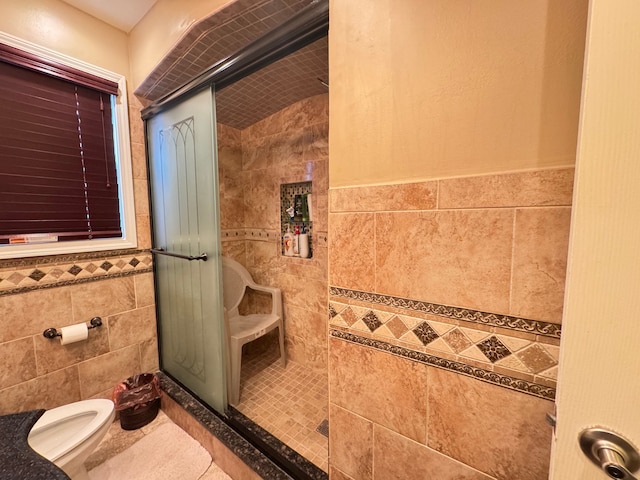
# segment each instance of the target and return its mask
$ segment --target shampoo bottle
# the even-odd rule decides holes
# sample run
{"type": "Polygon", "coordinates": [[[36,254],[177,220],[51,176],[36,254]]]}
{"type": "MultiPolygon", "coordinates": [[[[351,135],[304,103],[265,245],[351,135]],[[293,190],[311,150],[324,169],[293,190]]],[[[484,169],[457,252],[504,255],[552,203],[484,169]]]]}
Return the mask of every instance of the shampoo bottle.
{"type": "Polygon", "coordinates": [[[300,230],[298,225],[296,225],[294,234],[293,239],[293,254],[295,255],[299,255],[300,251],[299,252],[299,248],[300,230]]]}
{"type": "Polygon", "coordinates": [[[309,239],[308,234],[306,231],[304,223],[302,227],[302,232],[300,233],[299,240],[299,252],[301,258],[309,258],[309,239]]]}
{"type": "Polygon", "coordinates": [[[290,229],[290,224],[287,224],[287,232],[283,236],[284,255],[289,256],[294,256],[294,237],[290,229]]]}

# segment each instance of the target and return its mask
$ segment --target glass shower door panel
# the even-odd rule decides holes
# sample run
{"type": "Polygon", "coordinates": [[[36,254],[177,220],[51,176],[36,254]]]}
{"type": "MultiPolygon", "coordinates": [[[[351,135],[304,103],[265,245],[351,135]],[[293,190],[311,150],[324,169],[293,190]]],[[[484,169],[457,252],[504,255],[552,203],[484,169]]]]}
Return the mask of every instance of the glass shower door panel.
{"type": "Polygon", "coordinates": [[[217,167],[213,92],[208,89],[149,119],[147,125],[153,216],[154,248],[160,250],[154,255],[159,323],[161,366],[165,371],[218,411],[223,412],[226,405],[226,379],[224,330],[221,288],[219,221],[217,202],[217,167]]]}

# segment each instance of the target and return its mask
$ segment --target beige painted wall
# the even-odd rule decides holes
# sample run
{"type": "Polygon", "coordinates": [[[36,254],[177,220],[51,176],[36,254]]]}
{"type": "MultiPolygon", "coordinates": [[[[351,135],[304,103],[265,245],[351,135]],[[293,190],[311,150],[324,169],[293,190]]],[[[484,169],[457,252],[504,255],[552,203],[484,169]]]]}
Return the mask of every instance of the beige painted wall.
{"type": "Polygon", "coordinates": [[[129,44],[133,90],[137,87],[160,61],[196,22],[229,4],[232,0],[159,0],[129,34],[129,44]]]}
{"type": "Polygon", "coordinates": [[[69,56],[129,77],[129,66],[127,42],[127,34],[58,0],[28,0],[12,1],[4,0],[1,5],[0,26],[1,31],[69,56]]]}
{"type": "Polygon", "coordinates": [[[471,2],[452,2],[448,0],[352,0],[347,2],[331,0],[330,54],[331,154],[330,177],[331,187],[412,181],[433,178],[571,165],[575,159],[587,0],[513,2],[509,0],[479,0],[471,2]]]}

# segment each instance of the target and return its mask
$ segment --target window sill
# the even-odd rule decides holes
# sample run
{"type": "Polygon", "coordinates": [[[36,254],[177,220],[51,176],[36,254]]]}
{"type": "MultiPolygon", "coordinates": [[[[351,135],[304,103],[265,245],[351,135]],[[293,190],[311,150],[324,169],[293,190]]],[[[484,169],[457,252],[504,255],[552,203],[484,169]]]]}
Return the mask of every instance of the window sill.
{"type": "Polygon", "coordinates": [[[12,245],[0,246],[0,260],[7,259],[17,259],[46,256],[94,252],[134,249],[138,246],[136,241],[128,241],[125,239],[106,239],[102,240],[87,240],[40,244],[24,245],[12,245]]]}

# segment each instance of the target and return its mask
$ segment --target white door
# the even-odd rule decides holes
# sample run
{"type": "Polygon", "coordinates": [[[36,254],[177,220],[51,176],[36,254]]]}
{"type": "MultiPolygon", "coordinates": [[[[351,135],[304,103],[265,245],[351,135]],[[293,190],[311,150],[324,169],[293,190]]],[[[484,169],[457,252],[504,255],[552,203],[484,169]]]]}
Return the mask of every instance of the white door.
{"type": "Polygon", "coordinates": [[[626,437],[635,447],[640,447],[640,0],[591,0],[590,5],[575,188],[557,397],[557,425],[552,454],[551,478],[555,480],[594,480],[611,478],[584,456],[578,444],[579,433],[587,427],[602,427],[626,437]]]}

